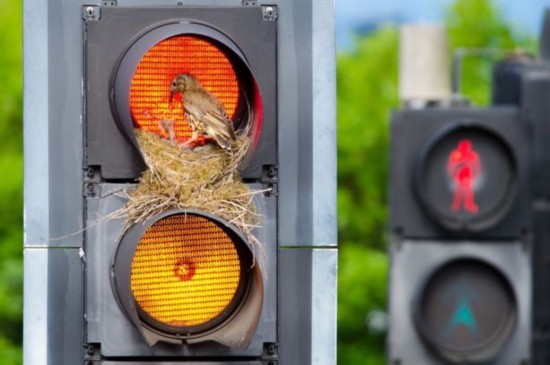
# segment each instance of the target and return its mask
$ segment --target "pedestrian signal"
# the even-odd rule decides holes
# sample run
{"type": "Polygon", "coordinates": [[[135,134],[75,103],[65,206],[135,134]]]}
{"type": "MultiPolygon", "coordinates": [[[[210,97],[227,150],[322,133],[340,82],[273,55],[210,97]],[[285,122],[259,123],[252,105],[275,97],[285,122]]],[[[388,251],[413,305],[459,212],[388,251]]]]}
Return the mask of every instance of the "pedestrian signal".
{"type": "Polygon", "coordinates": [[[390,179],[390,222],[391,232],[390,313],[389,354],[390,362],[404,364],[467,363],[516,364],[528,358],[530,322],[530,251],[525,249],[525,234],[531,225],[528,180],[529,155],[527,126],[518,108],[427,108],[422,110],[403,109],[395,113],[392,121],[390,179]]]}
{"type": "Polygon", "coordinates": [[[419,290],[415,311],[416,326],[427,344],[442,356],[451,360],[457,360],[467,357],[481,361],[487,360],[500,350],[504,342],[508,339],[517,319],[517,304],[514,293],[507,278],[502,273],[483,261],[462,258],[451,261],[434,270],[419,290]]]}
{"type": "Polygon", "coordinates": [[[451,205],[451,211],[456,212],[464,210],[474,214],[478,213],[479,208],[475,201],[475,197],[474,186],[478,183],[481,172],[481,163],[478,153],[472,147],[472,142],[468,139],[462,139],[459,143],[456,149],[451,152],[447,166],[448,174],[452,181],[453,197],[453,201],[451,205]]]}
{"type": "Polygon", "coordinates": [[[426,146],[426,150],[419,155],[420,167],[417,172],[416,189],[422,204],[434,220],[444,227],[455,230],[459,229],[472,231],[485,229],[498,222],[499,217],[506,213],[517,189],[516,162],[511,148],[491,127],[483,127],[467,122],[460,122],[449,126],[440,134],[436,134],[426,146]]]}
{"type": "Polygon", "coordinates": [[[390,224],[393,231],[408,237],[451,237],[456,236],[519,237],[523,228],[529,225],[528,216],[529,203],[522,197],[527,185],[527,132],[525,126],[521,124],[518,111],[511,108],[492,109],[447,109],[403,110],[395,114],[392,126],[392,139],[391,190],[390,203],[391,207],[390,224]]]}

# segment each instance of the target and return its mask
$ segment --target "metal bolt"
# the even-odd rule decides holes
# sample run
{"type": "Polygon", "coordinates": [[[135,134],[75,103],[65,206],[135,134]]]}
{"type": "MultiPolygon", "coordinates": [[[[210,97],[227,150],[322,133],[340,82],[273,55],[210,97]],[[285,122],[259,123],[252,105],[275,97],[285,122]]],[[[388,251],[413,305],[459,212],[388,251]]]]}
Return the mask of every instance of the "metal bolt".
{"type": "Polygon", "coordinates": [[[272,7],[268,7],[265,9],[267,14],[269,15],[273,15],[274,11],[274,8],[272,7]]]}
{"type": "Polygon", "coordinates": [[[269,177],[275,177],[276,175],[276,168],[274,166],[270,166],[268,169],[267,173],[269,177]]]}
{"type": "Polygon", "coordinates": [[[86,185],[87,194],[90,196],[94,196],[95,194],[94,189],[94,185],[91,183],[90,183],[86,185]]]}
{"type": "Polygon", "coordinates": [[[86,12],[89,17],[92,17],[94,14],[94,8],[90,6],[89,5],[86,9],[86,12]]]}
{"type": "Polygon", "coordinates": [[[95,349],[93,345],[89,345],[87,348],[87,353],[91,355],[92,354],[95,352],[95,349]]]}
{"type": "Polygon", "coordinates": [[[94,169],[90,167],[90,168],[87,169],[87,175],[89,178],[93,178],[94,177],[94,173],[95,173],[94,169]]]}

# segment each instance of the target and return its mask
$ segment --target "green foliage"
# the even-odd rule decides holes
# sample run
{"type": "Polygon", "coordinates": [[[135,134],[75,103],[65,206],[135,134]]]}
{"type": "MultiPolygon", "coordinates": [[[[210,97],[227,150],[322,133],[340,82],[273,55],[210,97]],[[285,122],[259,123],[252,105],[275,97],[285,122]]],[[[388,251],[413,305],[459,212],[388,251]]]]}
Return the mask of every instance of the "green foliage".
{"type": "Polygon", "coordinates": [[[395,28],[385,28],[366,38],[357,40],[356,50],[350,54],[339,54],[337,68],[338,136],[338,222],[340,242],[352,241],[380,249],[385,248],[384,239],[385,225],[387,213],[387,165],[388,127],[389,109],[398,106],[397,89],[397,48],[398,34],[395,28]]]}
{"type": "MultiPolygon", "coordinates": [[[[385,338],[370,334],[365,324],[365,319],[369,312],[379,309],[386,310],[386,300],[388,260],[385,252],[387,219],[388,153],[390,110],[399,106],[397,84],[398,33],[395,27],[385,27],[365,37],[356,39],[356,48],[351,52],[338,55],[337,71],[338,131],[338,208],[340,245],[338,315],[338,364],[385,364],[385,338]]],[[[451,48],[487,48],[509,50],[519,47],[531,52],[536,50],[534,39],[512,30],[490,0],[457,0],[449,10],[446,18],[451,48]]],[[[463,75],[463,92],[478,105],[487,105],[489,100],[491,65],[495,58],[473,59],[468,58],[464,60],[463,75]]]]}
{"type": "Polygon", "coordinates": [[[0,0],[0,29],[0,50],[0,84],[0,132],[0,171],[2,171],[2,182],[0,186],[0,324],[0,356],[2,364],[15,365],[22,363],[21,345],[22,341],[22,317],[23,299],[22,295],[23,269],[22,259],[23,241],[23,198],[22,119],[22,3],[18,1],[0,0]]]}
{"type": "Polygon", "coordinates": [[[387,208],[388,123],[390,109],[398,107],[397,85],[398,33],[395,28],[388,27],[380,30],[368,37],[356,40],[356,48],[352,54],[339,54],[337,63],[338,133],[338,203],[340,250],[338,286],[338,364],[384,364],[384,337],[369,334],[365,321],[369,311],[386,308],[387,257],[384,252],[387,208]]]}
{"type": "Polygon", "coordinates": [[[0,23],[2,31],[0,34],[0,44],[3,50],[0,54],[0,91],[0,135],[12,137],[4,140],[1,147],[4,152],[4,144],[14,145],[20,148],[22,139],[21,128],[21,122],[14,125],[13,120],[21,117],[22,73],[22,34],[21,9],[22,3],[18,1],[0,0],[0,7],[3,9],[0,13],[0,23]]]}
{"type": "Polygon", "coordinates": [[[4,338],[0,337],[0,358],[2,359],[2,363],[8,365],[22,364],[21,347],[15,347],[12,343],[8,341],[4,338]]]}
{"type": "Polygon", "coordinates": [[[385,340],[383,335],[370,335],[366,323],[366,318],[370,311],[377,309],[384,309],[386,305],[386,299],[388,263],[387,254],[368,249],[360,245],[354,245],[349,243],[340,250],[340,258],[338,286],[338,364],[383,364],[384,356],[383,350],[385,340]]]}
{"type": "MultiPolygon", "coordinates": [[[[491,0],[459,0],[454,3],[447,12],[446,21],[448,28],[451,50],[459,48],[468,48],[472,49],[483,48],[507,51],[519,49],[532,53],[536,52],[536,43],[534,38],[513,30],[511,26],[505,22],[501,13],[491,0]]],[[[493,62],[503,57],[501,56],[485,56],[481,57],[465,57],[463,64],[462,91],[476,105],[488,105],[490,101],[490,91],[491,69],[493,62]]]]}

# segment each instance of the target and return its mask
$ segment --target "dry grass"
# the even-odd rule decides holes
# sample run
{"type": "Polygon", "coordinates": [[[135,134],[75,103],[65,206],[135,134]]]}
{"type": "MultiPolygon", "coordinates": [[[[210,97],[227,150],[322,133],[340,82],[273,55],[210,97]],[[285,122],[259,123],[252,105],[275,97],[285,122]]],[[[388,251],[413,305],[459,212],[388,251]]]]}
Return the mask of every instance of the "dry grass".
{"type": "Polygon", "coordinates": [[[192,149],[174,144],[154,134],[136,130],[136,136],[143,156],[148,168],[142,175],[136,188],[127,192],[128,201],[125,207],[115,215],[119,217],[125,216],[127,225],[142,222],[160,213],[170,209],[193,209],[207,212],[226,220],[240,229],[251,245],[255,255],[262,259],[264,256],[261,244],[252,233],[253,229],[260,226],[261,216],[257,214],[253,199],[256,194],[261,194],[265,191],[250,190],[242,181],[237,168],[245,156],[250,145],[250,138],[239,135],[230,153],[226,152],[213,143],[192,149]]]}

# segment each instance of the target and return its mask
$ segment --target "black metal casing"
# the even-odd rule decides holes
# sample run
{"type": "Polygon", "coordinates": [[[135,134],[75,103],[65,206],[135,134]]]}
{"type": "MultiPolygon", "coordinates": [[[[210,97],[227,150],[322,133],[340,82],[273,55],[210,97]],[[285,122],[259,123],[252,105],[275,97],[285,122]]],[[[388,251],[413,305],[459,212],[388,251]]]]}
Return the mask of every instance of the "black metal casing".
{"type": "MultiPolygon", "coordinates": [[[[391,125],[390,164],[390,274],[389,295],[390,329],[388,340],[388,362],[406,365],[451,363],[486,364],[518,364],[530,358],[531,310],[531,252],[527,247],[532,221],[529,181],[529,127],[518,107],[505,107],[482,109],[459,107],[418,109],[402,109],[393,113],[391,125]],[[426,292],[425,283],[438,278],[438,270],[446,267],[454,262],[467,262],[473,260],[488,267],[503,278],[504,292],[510,292],[508,303],[513,310],[495,336],[475,349],[461,350],[452,349],[439,342],[441,333],[433,333],[425,327],[425,317],[418,314],[425,309],[421,297],[434,294],[426,292]],[[480,214],[470,214],[464,211],[454,212],[452,208],[457,181],[450,177],[449,166],[451,159],[464,140],[469,140],[480,161],[484,172],[472,183],[480,214]]],[[[457,311],[464,302],[450,296],[443,307],[429,308],[436,318],[446,322],[452,318],[450,308],[457,311]]],[[[467,280],[470,266],[466,265],[456,273],[458,280],[467,280]]],[[[483,315],[475,305],[467,304],[473,318],[483,315]]],[[[463,284],[481,298],[485,291],[463,284]]],[[[449,292],[463,291],[449,286],[449,292]]],[[[489,305],[484,310],[491,311],[493,306],[489,305]]],[[[476,282],[476,277],[472,277],[470,283],[476,282]]]]}
{"type": "MultiPolygon", "coordinates": [[[[529,124],[531,131],[529,147],[530,161],[529,179],[532,196],[533,232],[532,236],[533,248],[532,260],[533,296],[533,309],[532,360],[534,364],[545,363],[550,355],[550,291],[547,287],[550,283],[550,264],[547,259],[550,255],[550,233],[549,229],[550,211],[550,155],[548,151],[548,139],[550,135],[550,68],[548,64],[549,51],[550,22],[546,21],[541,46],[542,56],[547,62],[534,61],[530,64],[523,64],[519,65],[512,62],[504,62],[496,66],[493,76],[493,103],[497,105],[513,105],[521,108],[524,117],[529,124]]],[[[546,19],[550,19],[549,12],[546,19]]]]}
{"type": "MultiPolygon", "coordinates": [[[[261,7],[233,7],[217,8],[217,12],[207,7],[179,7],[142,8],[123,7],[102,7],[99,20],[89,20],[85,22],[86,76],[85,84],[86,104],[86,149],[85,162],[87,167],[98,168],[102,178],[109,181],[136,180],[145,167],[138,151],[119,129],[113,110],[104,106],[113,104],[114,83],[115,73],[127,50],[141,37],[152,30],[167,24],[182,22],[203,24],[224,35],[235,43],[240,49],[260,89],[263,106],[262,128],[259,141],[252,160],[241,174],[247,180],[261,179],[263,165],[276,165],[276,130],[276,21],[264,19],[261,7]]],[[[158,41],[165,39],[160,37],[158,41]]]]}
{"type": "MultiPolygon", "coordinates": [[[[256,281],[264,280],[265,291],[254,296],[263,300],[258,326],[248,347],[226,345],[242,340],[226,322],[222,324],[219,331],[228,341],[193,343],[193,339],[160,342],[150,347],[130,320],[115,298],[113,288],[106,284],[109,280],[113,281],[112,261],[125,228],[124,223],[113,219],[92,223],[98,216],[105,216],[122,207],[126,200],[116,196],[116,192],[137,181],[145,167],[139,151],[121,126],[115,105],[115,91],[117,71],[131,48],[144,37],[163,27],[181,25],[182,35],[194,26],[213,31],[203,36],[223,45],[225,38],[231,42],[226,47],[242,58],[259,88],[263,109],[260,136],[250,162],[241,172],[242,177],[251,189],[260,190],[270,183],[277,183],[277,18],[265,17],[260,6],[184,6],[136,7],[100,6],[96,16],[84,20],[85,69],[84,88],[85,104],[84,167],[88,172],[88,185],[94,187],[93,193],[86,196],[86,215],[90,229],[85,232],[85,251],[87,259],[85,277],[85,310],[86,320],[85,341],[91,349],[85,356],[86,361],[101,363],[138,363],[142,360],[157,363],[165,362],[255,364],[262,358],[271,356],[267,349],[278,341],[277,293],[278,287],[277,260],[277,194],[258,195],[255,200],[258,213],[264,217],[261,228],[255,230],[254,235],[265,245],[267,264],[254,272],[256,281]],[[273,169],[275,174],[264,182],[265,174],[273,169]]],[[[163,34],[159,31],[159,42],[175,34],[163,34]]],[[[132,74],[134,70],[124,70],[126,74],[132,74]]]]}
{"type": "Polygon", "coordinates": [[[394,113],[391,126],[390,211],[390,231],[405,238],[458,239],[472,237],[484,239],[519,238],[530,225],[529,204],[529,194],[527,186],[528,172],[528,132],[527,125],[522,120],[517,108],[472,109],[468,108],[453,108],[437,109],[414,110],[406,109],[394,113]],[[426,148],[436,137],[453,128],[475,128],[485,130],[502,140],[515,160],[515,174],[513,192],[497,217],[486,227],[471,229],[467,227],[448,227],[438,222],[422,202],[422,197],[419,193],[417,173],[426,148]]]}
{"type": "Polygon", "coordinates": [[[550,68],[540,65],[523,70],[521,85],[521,106],[533,130],[530,147],[531,159],[531,189],[533,196],[533,269],[533,311],[532,315],[533,323],[532,347],[533,353],[533,364],[542,364],[547,362],[550,356],[550,263],[548,259],[550,255],[550,155],[548,151],[548,140],[550,136],[550,68]]]}

